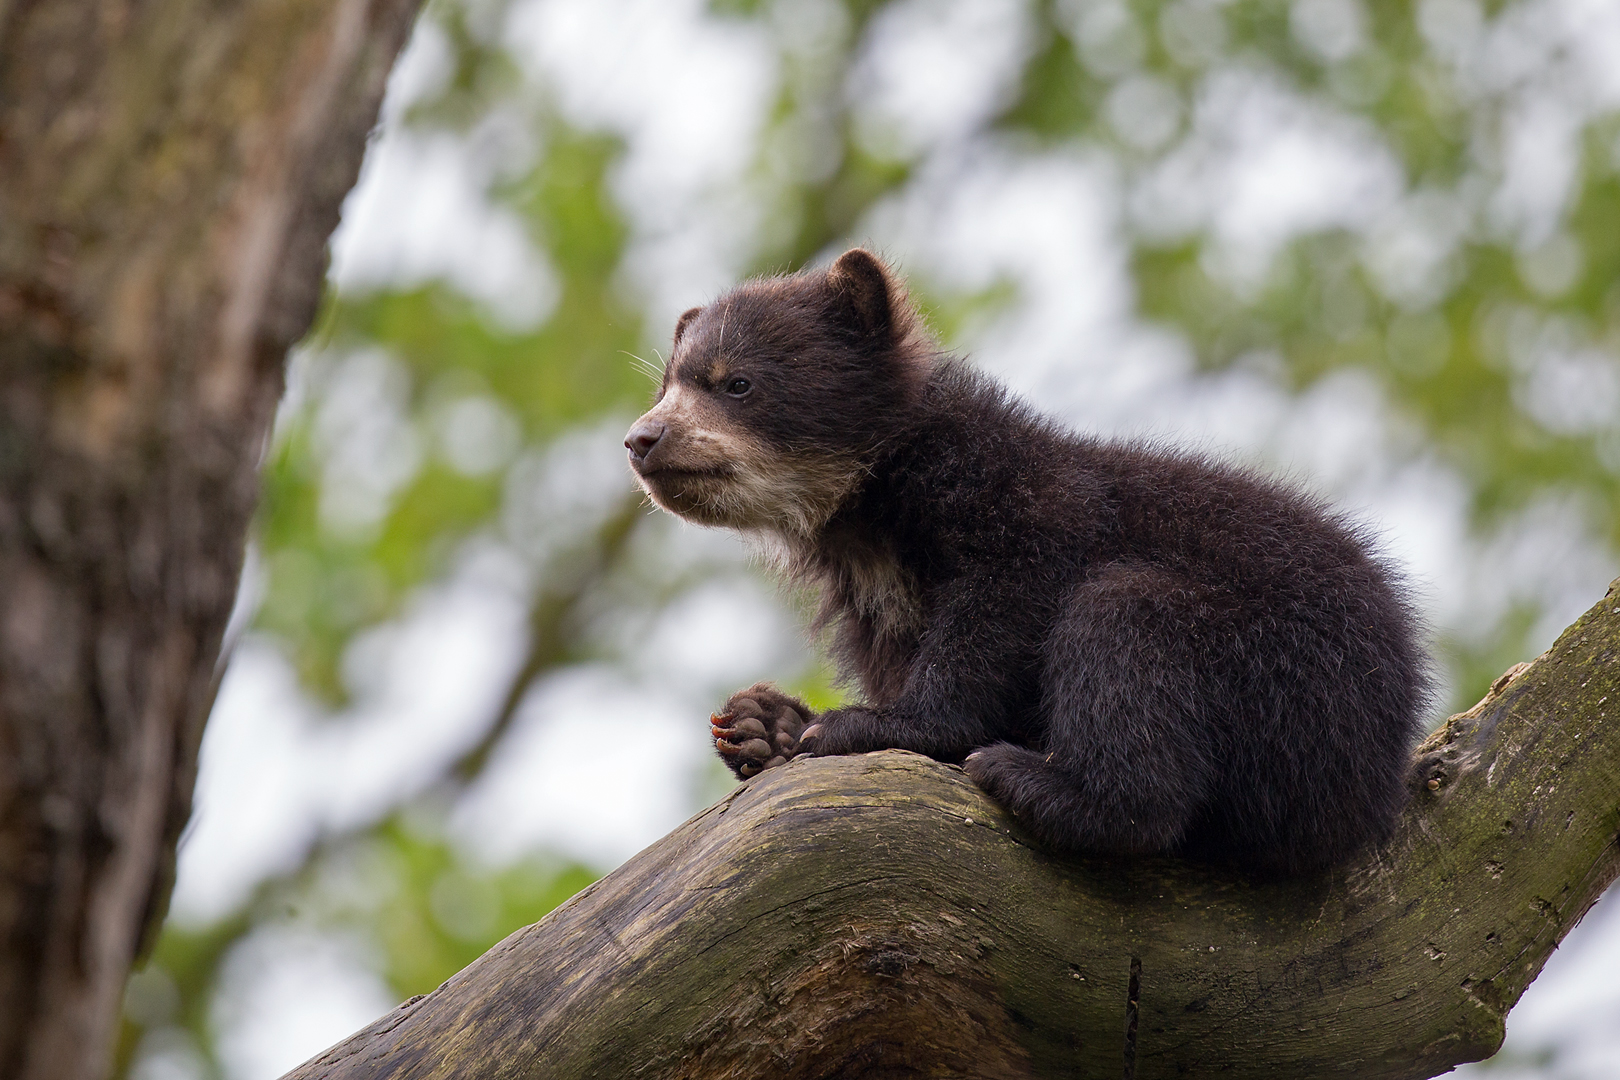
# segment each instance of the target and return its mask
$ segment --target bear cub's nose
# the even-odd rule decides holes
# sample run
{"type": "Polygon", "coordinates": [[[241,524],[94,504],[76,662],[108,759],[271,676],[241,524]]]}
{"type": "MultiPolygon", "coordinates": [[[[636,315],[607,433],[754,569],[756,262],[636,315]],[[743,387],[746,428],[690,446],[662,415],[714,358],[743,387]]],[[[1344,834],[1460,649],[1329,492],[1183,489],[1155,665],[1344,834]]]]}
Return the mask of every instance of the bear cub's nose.
{"type": "Polygon", "coordinates": [[[666,425],[658,421],[644,419],[639,421],[630,429],[624,444],[634,459],[639,462],[644,460],[666,433],[666,425]]]}

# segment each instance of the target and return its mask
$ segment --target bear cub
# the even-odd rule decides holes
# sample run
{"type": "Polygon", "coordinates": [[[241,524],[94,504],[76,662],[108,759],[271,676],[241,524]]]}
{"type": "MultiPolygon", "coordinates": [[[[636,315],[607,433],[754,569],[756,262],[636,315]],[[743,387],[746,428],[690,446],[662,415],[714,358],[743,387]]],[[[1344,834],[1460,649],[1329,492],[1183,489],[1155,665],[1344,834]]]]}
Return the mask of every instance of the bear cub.
{"type": "Polygon", "coordinates": [[[820,590],[817,629],[829,629],[841,676],[860,687],[860,701],[819,715],[764,683],[737,693],[711,721],[720,756],[743,778],[799,755],[841,755],[899,747],[957,765],[1055,852],[1176,853],[1293,875],[1321,869],[1388,835],[1405,798],[1406,765],[1429,694],[1418,621],[1399,581],[1357,532],[1314,500],[1270,479],[1186,453],[1071,434],[933,344],[896,278],[873,254],[855,248],[824,270],[749,282],[680,317],[656,402],[626,437],[632,471],[657,505],[688,520],[749,533],[789,578],[820,590]]]}

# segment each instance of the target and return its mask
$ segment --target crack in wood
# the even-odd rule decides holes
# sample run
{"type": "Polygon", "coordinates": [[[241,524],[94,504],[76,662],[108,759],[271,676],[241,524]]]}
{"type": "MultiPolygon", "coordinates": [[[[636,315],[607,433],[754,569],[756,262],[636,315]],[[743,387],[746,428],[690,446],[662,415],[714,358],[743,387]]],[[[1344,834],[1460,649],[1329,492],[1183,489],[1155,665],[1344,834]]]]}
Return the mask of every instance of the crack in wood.
{"type": "Polygon", "coordinates": [[[1123,1080],[1134,1080],[1136,1071],[1137,1043],[1141,974],[1141,958],[1132,956],[1130,963],[1127,999],[1123,1067],[1123,1080]]]}

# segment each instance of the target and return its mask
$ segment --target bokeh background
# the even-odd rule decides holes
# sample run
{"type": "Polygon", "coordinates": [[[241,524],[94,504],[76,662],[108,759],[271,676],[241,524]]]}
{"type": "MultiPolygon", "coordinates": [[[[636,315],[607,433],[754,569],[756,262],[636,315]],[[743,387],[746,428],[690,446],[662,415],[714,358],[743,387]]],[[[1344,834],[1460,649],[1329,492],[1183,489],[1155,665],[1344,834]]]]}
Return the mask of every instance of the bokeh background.
{"type": "MultiPolygon", "coordinates": [[[[130,981],[118,1071],[141,1080],[268,1080],[451,973],[728,790],[707,739],[706,714],[735,687],[770,677],[825,704],[839,695],[800,627],[803,598],[778,592],[734,539],[653,514],[632,490],[619,441],[646,402],[676,314],[748,274],[796,269],[865,242],[900,264],[939,336],[1055,415],[1095,432],[1167,437],[1287,475],[1350,508],[1410,570],[1427,611],[1449,712],[1474,702],[1497,673],[1544,648],[1620,571],[1620,4],[1589,0],[430,0],[393,77],[379,128],[333,244],[329,294],[315,330],[292,358],[287,396],[264,460],[264,493],[171,914],[153,961],[130,981]]],[[[1504,1053],[1468,1071],[1498,1077],[1610,1077],[1620,1056],[1620,916],[1600,903],[1512,1014],[1504,1053]]]]}

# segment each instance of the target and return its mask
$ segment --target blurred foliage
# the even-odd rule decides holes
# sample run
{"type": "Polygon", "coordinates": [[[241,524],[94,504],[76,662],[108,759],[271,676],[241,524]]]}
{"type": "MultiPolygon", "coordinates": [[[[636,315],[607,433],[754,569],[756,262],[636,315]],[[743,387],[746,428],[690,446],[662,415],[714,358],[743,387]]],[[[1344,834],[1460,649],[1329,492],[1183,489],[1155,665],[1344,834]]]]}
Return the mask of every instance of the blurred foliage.
{"type": "MultiPolygon", "coordinates": [[[[381,349],[404,370],[404,411],[420,428],[428,428],[459,400],[490,404],[497,417],[514,419],[521,441],[544,445],[561,432],[615,409],[634,411],[647,394],[647,380],[624,355],[642,344],[639,316],[621,297],[614,278],[626,239],[626,227],[605,188],[607,171],[620,149],[612,138],[580,134],[554,118],[547,123],[547,151],[530,171],[495,193],[521,211],[562,283],[553,316],[529,332],[504,331],[470,301],[440,285],[357,297],[329,296],[309,358],[311,366],[381,349]]],[[[409,593],[444,568],[459,539],[490,523],[502,501],[502,466],[471,473],[443,456],[430,457],[394,492],[382,518],[359,529],[332,529],[320,519],[325,448],[318,438],[319,411],[309,410],[289,418],[279,427],[276,447],[266,464],[257,541],[266,559],[268,581],[258,624],[284,642],[308,688],[336,703],[346,694],[339,670],[345,644],[358,631],[396,614],[409,593]]]]}
{"type": "MultiPolygon", "coordinates": [[[[1549,494],[1576,500],[1611,545],[1620,546],[1620,421],[1537,406],[1532,380],[1549,361],[1614,371],[1620,331],[1620,119],[1596,110],[1580,117],[1579,156],[1561,212],[1541,224],[1502,220],[1489,198],[1503,181],[1515,110],[1569,58],[1551,53],[1498,78],[1481,57],[1488,36],[1511,37],[1537,4],[1431,0],[1033,0],[999,6],[1027,23],[1011,89],[965,139],[995,140],[1026,153],[1070,146],[1113,162],[1124,189],[1122,231],[1139,317],[1173,331],[1209,372],[1268,355],[1275,378],[1297,393],[1340,371],[1361,371],[1381,384],[1433,453],[1467,481],[1473,527],[1484,535],[1549,494]],[[1195,144],[1213,85],[1234,72],[1352,131],[1397,163],[1400,187],[1384,224],[1297,229],[1253,274],[1235,273],[1208,217],[1172,227],[1132,202],[1195,144]]],[[[662,346],[670,327],[647,326],[624,272],[637,217],[614,184],[624,137],[565,116],[552,95],[527,88],[500,32],[508,2],[433,0],[424,14],[451,45],[450,76],[401,121],[412,130],[466,137],[495,116],[520,115],[536,151],[491,182],[490,200],[518,216],[556,278],[556,302],[536,326],[516,330],[445,282],[332,295],[294,366],[293,387],[264,468],[264,497],[255,540],[265,584],[254,631],[279,643],[311,694],[337,708],[348,699],[344,653],[359,633],[398,616],[413,593],[446,576],[467,539],[502,530],[518,468],[566,432],[639,409],[650,387],[628,356],[662,346]],[[368,446],[383,465],[349,460],[368,446]]],[[[266,882],[241,910],[209,928],[168,927],[148,968],[133,981],[118,1073],[128,1072],[142,1038],[184,1038],[207,1076],[219,1074],[213,999],[225,958],[252,933],[289,922],[366,938],[398,996],[426,992],[507,932],[547,911],[590,878],[579,866],[470,869],[433,829],[405,825],[478,776],[528,686],[587,653],[581,613],[627,601],[619,554],[645,525],[630,500],[562,546],[534,553],[529,646],[485,738],[424,791],[403,792],[400,813],[313,846],[301,867],[266,882]]],[[[855,237],[870,210],[940,164],[928,141],[881,139],[854,87],[886,20],[916,0],[711,0],[709,16],[758,28],[779,62],[747,189],[762,210],[744,270],[795,269],[855,237]]],[[[1538,610],[1517,601],[1497,624],[1442,642],[1463,704],[1524,653],[1538,610]]],[[[1006,281],[971,296],[932,290],[925,272],[914,287],[946,341],[1017,303],[1006,281]]],[[[702,579],[701,571],[634,587],[638,603],[660,605],[702,579]]],[[[837,700],[824,669],[792,686],[820,704],[837,700]]]]}
{"type": "Polygon", "coordinates": [[[526,861],[497,871],[465,864],[444,838],[425,834],[396,816],[359,835],[318,845],[295,874],[265,882],[242,909],[229,918],[203,928],[167,927],[150,962],[133,977],[126,995],[125,1018],[115,1058],[115,1075],[126,1075],[138,1056],[164,1056],[177,1069],[223,1078],[218,1045],[218,991],[231,950],[251,934],[308,926],[373,945],[385,983],[400,1001],[430,992],[517,928],[536,921],[595,879],[595,873],[577,865],[526,861]]]}
{"type": "MultiPolygon", "coordinates": [[[[1208,229],[1167,238],[1140,226],[1129,239],[1140,313],[1177,330],[1206,368],[1219,369],[1259,353],[1278,358],[1290,387],[1299,392],[1338,369],[1363,369],[1383,383],[1405,414],[1421,423],[1428,446],[1468,481],[1476,527],[1488,530],[1549,492],[1575,496],[1612,545],[1620,545],[1620,464],[1614,452],[1620,417],[1538,417],[1526,405],[1533,366],[1598,347],[1594,360],[1613,374],[1620,334],[1620,202],[1613,114],[1589,116],[1563,219],[1537,228],[1492,222],[1487,197],[1508,171],[1510,113],[1570,60],[1555,49],[1517,74],[1498,74],[1488,66],[1536,16],[1534,4],[1410,3],[1361,4],[1350,0],[1235,0],[1224,3],[1139,2],[1039,6],[1039,47],[1026,67],[1020,93],[998,123],[1043,138],[1102,138],[1116,145],[1136,181],[1179,151],[1177,138],[1147,153],[1106,112],[1107,80],[1153,79],[1173,89],[1176,123],[1196,114],[1207,79],[1228,66],[1270,80],[1325,112],[1368,124],[1400,164],[1409,195],[1429,200],[1417,209],[1431,218],[1458,218],[1456,244],[1413,282],[1378,280],[1375,239],[1343,227],[1304,232],[1275,255],[1260,283],[1223,276],[1208,229]],[[1113,41],[1144,41],[1139,62],[1098,78],[1086,75],[1087,30],[1113,41]],[[1537,259],[1566,264],[1538,274],[1537,259]]],[[[1533,620],[1519,606],[1487,634],[1441,641],[1458,687],[1458,707],[1474,700],[1504,665],[1524,656],[1533,620]]],[[[1395,223],[1419,232],[1425,222],[1395,223]]]]}

